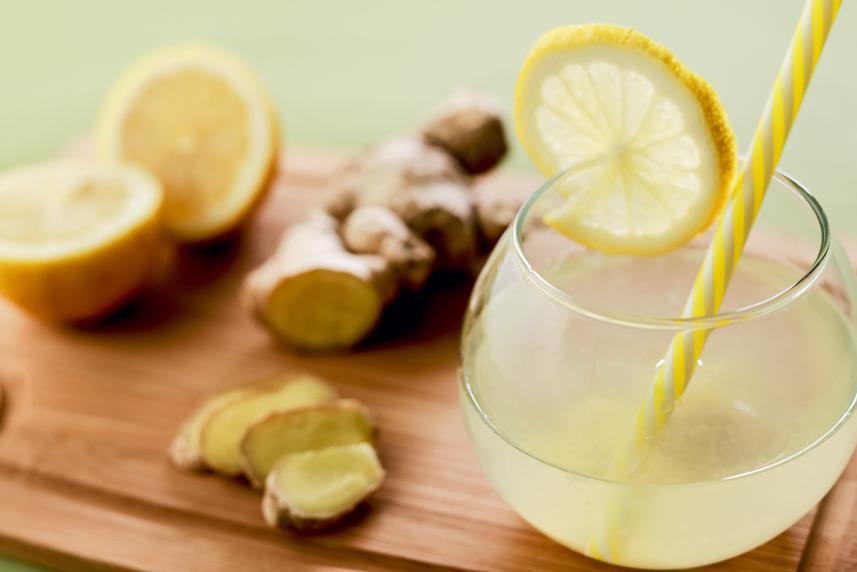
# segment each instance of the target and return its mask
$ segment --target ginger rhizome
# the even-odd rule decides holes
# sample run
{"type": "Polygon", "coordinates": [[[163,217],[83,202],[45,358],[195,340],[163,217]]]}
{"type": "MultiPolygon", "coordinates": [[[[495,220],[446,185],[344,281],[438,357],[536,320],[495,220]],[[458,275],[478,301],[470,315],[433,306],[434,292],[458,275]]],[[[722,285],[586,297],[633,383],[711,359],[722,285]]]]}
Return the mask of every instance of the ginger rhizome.
{"type": "Polygon", "coordinates": [[[517,209],[517,203],[473,191],[473,176],[493,169],[507,151],[501,118],[495,107],[480,96],[466,94],[453,97],[417,135],[394,138],[360,153],[335,177],[332,194],[323,211],[315,211],[285,231],[276,253],[245,279],[243,299],[253,314],[275,339],[294,347],[313,350],[350,348],[368,337],[384,311],[403,289],[419,291],[435,271],[472,272],[477,262],[498,239],[517,209]]]}
{"type": "Polygon", "coordinates": [[[472,92],[460,92],[449,99],[423,129],[423,135],[428,142],[446,149],[460,164],[465,171],[472,174],[478,174],[491,170],[507,152],[507,147],[499,107],[493,100],[472,92]]]}
{"type": "Polygon", "coordinates": [[[314,212],[304,220],[287,229],[276,252],[266,263],[249,274],[244,282],[244,301],[254,312],[258,320],[284,342],[310,349],[347,348],[362,339],[375,325],[385,305],[394,297],[399,286],[392,263],[380,254],[356,254],[346,248],[339,233],[339,223],[327,213],[314,212]]]}

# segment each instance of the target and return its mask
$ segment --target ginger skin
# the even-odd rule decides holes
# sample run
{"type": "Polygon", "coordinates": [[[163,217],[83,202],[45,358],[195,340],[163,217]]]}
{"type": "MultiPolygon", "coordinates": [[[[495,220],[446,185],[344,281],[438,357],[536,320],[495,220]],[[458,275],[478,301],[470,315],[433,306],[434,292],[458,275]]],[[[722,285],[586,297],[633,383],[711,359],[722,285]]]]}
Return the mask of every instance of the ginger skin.
{"type": "Polygon", "coordinates": [[[455,180],[466,181],[466,176],[459,168],[454,158],[444,151],[425,142],[420,136],[393,138],[358,155],[347,165],[337,177],[332,200],[328,203],[327,212],[341,220],[353,209],[365,205],[381,205],[388,206],[411,186],[427,181],[438,180],[455,180]]]}
{"type": "Polygon", "coordinates": [[[422,239],[394,212],[390,208],[379,205],[368,205],[359,207],[352,211],[343,222],[341,232],[344,243],[350,251],[360,254],[372,254],[379,255],[389,261],[402,280],[405,286],[415,290],[420,288],[427,280],[435,262],[435,250],[422,239]]]}
{"type": "Polygon", "coordinates": [[[343,173],[333,198],[328,204],[328,211],[344,219],[354,209],[369,205],[389,207],[407,225],[434,248],[437,267],[445,269],[464,269],[476,255],[478,237],[474,223],[474,209],[469,177],[460,170],[454,158],[444,151],[427,143],[419,137],[399,137],[371,149],[360,157],[343,173]]]}
{"type": "Polygon", "coordinates": [[[459,270],[467,268],[471,261],[476,258],[478,247],[478,230],[475,223],[474,198],[469,187],[458,180],[438,179],[422,182],[409,187],[407,191],[397,196],[391,206],[405,223],[428,242],[438,253],[437,268],[447,270],[459,270]]]}
{"type": "Polygon", "coordinates": [[[441,107],[436,115],[423,129],[423,135],[427,142],[445,149],[456,159],[463,170],[472,175],[484,173],[493,168],[508,151],[499,106],[488,98],[474,92],[460,92],[452,97],[441,107]]]}

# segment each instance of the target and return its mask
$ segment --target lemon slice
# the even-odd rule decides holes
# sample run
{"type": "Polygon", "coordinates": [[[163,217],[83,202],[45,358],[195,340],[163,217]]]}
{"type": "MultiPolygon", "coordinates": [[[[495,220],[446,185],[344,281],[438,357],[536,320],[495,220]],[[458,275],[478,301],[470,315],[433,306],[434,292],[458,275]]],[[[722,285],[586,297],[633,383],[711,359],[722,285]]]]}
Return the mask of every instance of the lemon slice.
{"type": "Polygon", "coordinates": [[[116,307],[144,284],[157,264],[162,253],[160,219],[163,197],[160,184],[146,172],[130,166],[104,165],[82,162],[57,162],[22,168],[0,176],[0,293],[33,314],[49,320],[72,321],[89,319],[103,314],[116,307]]]}
{"type": "Polygon", "coordinates": [[[700,77],[686,69],[669,51],[633,29],[601,24],[557,28],[544,34],[529,53],[516,85],[515,121],[519,138],[536,165],[549,177],[565,172],[556,182],[565,200],[545,215],[545,222],[559,232],[591,248],[615,254],[657,255],[680,246],[708,227],[724,206],[735,176],[737,162],[735,139],[723,108],[712,88],[700,77]]]}
{"type": "Polygon", "coordinates": [[[240,60],[226,52],[203,46],[182,46],[158,51],[139,62],[124,74],[108,96],[99,124],[99,150],[103,157],[135,162],[151,170],[164,184],[166,195],[166,219],[169,230],[180,242],[200,242],[219,237],[241,224],[263,196],[273,173],[278,144],[277,122],[267,95],[253,74],[240,60]]]}

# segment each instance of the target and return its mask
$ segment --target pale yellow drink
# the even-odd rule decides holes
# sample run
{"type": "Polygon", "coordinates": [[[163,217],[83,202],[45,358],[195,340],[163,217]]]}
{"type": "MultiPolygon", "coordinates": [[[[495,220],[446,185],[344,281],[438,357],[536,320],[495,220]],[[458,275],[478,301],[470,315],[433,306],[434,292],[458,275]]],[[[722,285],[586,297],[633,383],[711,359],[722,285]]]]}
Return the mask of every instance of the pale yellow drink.
{"type": "MultiPolygon", "coordinates": [[[[857,439],[857,422],[849,415],[857,389],[857,345],[852,329],[841,308],[845,300],[833,289],[813,287],[781,309],[713,331],[692,384],[644,462],[630,477],[613,474],[610,463],[623,443],[672,331],[617,324],[571,311],[519,276],[514,260],[506,259],[488,279],[492,293],[471,315],[464,334],[462,400],[475,447],[488,476],[505,500],[536,528],[563,544],[582,552],[594,536],[610,533],[619,541],[621,564],[651,568],[687,567],[722,560],[769,540],[808,512],[834,482],[850,456],[857,439]]],[[[565,256],[541,275],[556,288],[601,307],[661,315],[674,307],[684,288],[681,283],[698,266],[699,255],[677,253],[660,260],[596,255],[565,256]]],[[[737,269],[726,307],[737,307],[764,299],[802,276],[793,266],[748,253],[737,269]]]]}

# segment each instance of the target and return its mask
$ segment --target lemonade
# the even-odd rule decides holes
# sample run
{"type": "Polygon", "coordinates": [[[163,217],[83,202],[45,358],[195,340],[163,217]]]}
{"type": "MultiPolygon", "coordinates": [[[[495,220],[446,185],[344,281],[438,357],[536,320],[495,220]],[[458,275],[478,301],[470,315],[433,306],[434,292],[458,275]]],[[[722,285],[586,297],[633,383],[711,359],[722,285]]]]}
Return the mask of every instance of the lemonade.
{"type": "Polygon", "coordinates": [[[474,290],[463,335],[461,400],[477,455],[498,493],[524,518],[552,539],[580,552],[618,564],[646,568],[679,568],[703,565],[735,556],[771,539],[808,513],[836,481],[857,443],[857,422],[852,415],[857,395],[857,338],[854,330],[855,278],[846,257],[830,247],[826,220],[818,204],[793,182],[780,175],[734,275],[719,315],[679,320],[687,293],[704,256],[707,237],[659,257],[614,256],[582,248],[543,225],[541,214],[555,203],[551,194],[558,181],[548,183],[520,213],[518,222],[496,249],[474,290]],[[674,333],[682,330],[711,332],[686,393],[678,401],[663,429],[654,435],[630,471],[616,459],[627,449],[637,416],[674,333]]]}
{"type": "MultiPolygon", "coordinates": [[[[604,534],[615,498],[621,497],[621,563],[654,568],[698,565],[733,556],[769,539],[803,516],[832,485],[850,455],[857,437],[857,420],[843,420],[857,392],[857,348],[851,327],[827,291],[813,288],[785,310],[756,320],[735,324],[713,334],[692,385],[643,464],[628,479],[629,485],[611,483],[611,453],[621,446],[668,338],[663,333],[643,335],[636,328],[606,325],[565,312],[526,282],[514,282],[496,295],[476,316],[465,335],[462,398],[478,456],[502,497],[529,522],[556,540],[582,552],[593,535],[604,534]],[[845,426],[820,442],[841,419],[845,426]]],[[[631,289],[656,304],[674,276],[683,275],[682,262],[692,268],[696,259],[672,260],[673,273],[653,271],[650,261],[592,256],[565,259],[547,278],[562,290],[574,283],[577,295],[588,295],[607,307],[621,305],[631,289]]],[[[734,280],[733,296],[760,299],[770,291],[770,282],[795,274],[795,268],[748,254],[734,280]]]]}

